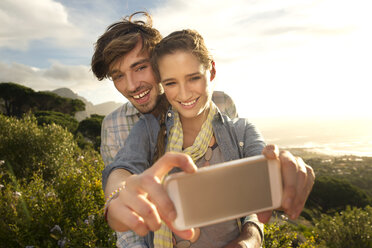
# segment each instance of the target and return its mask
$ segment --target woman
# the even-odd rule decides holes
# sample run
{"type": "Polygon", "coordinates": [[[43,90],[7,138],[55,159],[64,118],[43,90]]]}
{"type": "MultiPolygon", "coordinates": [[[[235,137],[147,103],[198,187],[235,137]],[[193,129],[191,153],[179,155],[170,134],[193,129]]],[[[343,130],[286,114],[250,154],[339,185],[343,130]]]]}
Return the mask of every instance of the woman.
{"type": "MultiPolygon", "coordinates": [[[[155,47],[152,57],[152,63],[154,71],[164,89],[165,96],[173,109],[162,115],[161,122],[162,129],[159,131],[156,158],[163,154],[162,146],[165,142],[162,136],[167,133],[167,151],[183,152],[190,155],[198,167],[206,166],[228,160],[260,154],[264,146],[264,142],[255,128],[244,119],[234,122],[230,121],[228,117],[222,115],[212,101],[213,83],[216,74],[215,65],[204,43],[203,39],[197,32],[190,30],[181,30],[173,33],[166,37],[155,47]]],[[[222,247],[238,236],[239,232],[239,223],[233,220],[219,224],[201,228],[199,237],[193,240],[192,247],[222,247]]],[[[185,242],[176,236],[174,244],[185,242]]]]}
{"type": "MultiPolygon", "coordinates": [[[[109,166],[104,169],[108,174],[110,170],[121,168],[135,174],[140,174],[151,167],[151,165],[167,151],[177,151],[189,154],[198,167],[206,166],[222,162],[260,154],[264,146],[263,139],[255,128],[245,118],[232,121],[226,116],[222,115],[211,100],[213,84],[216,72],[214,63],[204,43],[203,38],[196,32],[189,29],[172,33],[161,41],[156,47],[152,56],[152,60],[154,71],[164,89],[166,99],[162,99],[160,119],[150,114],[144,115],[132,130],[127,140],[121,157],[115,161],[114,166],[109,166]],[[171,108],[168,108],[170,102],[171,108]]],[[[156,232],[154,240],[152,234],[148,235],[149,245],[157,247],[169,247],[160,241],[170,239],[177,247],[187,243],[193,247],[223,247],[239,236],[239,224],[251,223],[258,226],[262,237],[262,227],[253,214],[241,222],[234,220],[206,227],[200,228],[200,233],[193,241],[186,241],[176,236],[172,238],[168,230],[156,232]],[[163,238],[159,233],[169,235],[163,238]]]]}

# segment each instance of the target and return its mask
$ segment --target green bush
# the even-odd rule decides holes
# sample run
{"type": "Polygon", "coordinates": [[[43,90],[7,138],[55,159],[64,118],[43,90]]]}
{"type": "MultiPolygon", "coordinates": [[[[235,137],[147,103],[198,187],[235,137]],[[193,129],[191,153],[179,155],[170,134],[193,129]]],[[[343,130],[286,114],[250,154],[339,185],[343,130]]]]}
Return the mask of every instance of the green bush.
{"type": "Polygon", "coordinates": [[[49,180],[55,176],[57,170],[62,164],[71,163],[73,159],[79,151],[79,149],[72,134],[60,126],[54,124],[43,126],[38,126],[35,117],[25,117],[21,119],[0,115],[0,160],[5,161],[5,166],[14,174],[17,179],[27,179],[31,178],[34,172],[43,169],[43,175],[45,179],[49,180]]]}
{"type": "Polygon", "coordinates": [[[333,216],[323,214],[320,219],[317,220],[315,226],[315,232],[318,237],[318,242],[324,246],[331,248],[367,247],[372,247],[372,230],[371,226],[372,220],[372,207],[368,206],[364,209],[347,207],[345,211],[337,213],[333,216]]]}
{"type": "Polygon", "coordinates": [[[304,235],[301,231],[297,230],[296,226],[278,219],[276,219],[269,224],[265,225],[264,232],[264,243],[263,248],[279,248],[286,247],[313,248],[317,247],[316,245],[314,236],[311,234],[304,235]]]}
{"type": "MultiPolygon", "coordinates": [[[[24,135],[23,144],[31,143],[39,149],[40,154],[31,149],[29,153],[21,151],[22,157],[19,163],[31,161],[40,166],[35,167],[23,178],[14,169],[1,153],[0,161],[0,213],[2,220],[0,224],[0,247],[24,247],[28,246],[39,247],[114,247],[115,239],[113,232],[107,225],[104,220],[102,209],[104,202],[104,197],[101,187],[101,172],[104,166],[99,154],[93,150],[79,151],[75,142],[65,129],[52,125],[38,127],[34,119],[26,117],[23,121],[10,118],[1,119],[4,127],[8,123],[9,136],[16,140],[20,140],[19,135],[24,135]],[[55,154],[54,160],[48,160],[40,151],[45,150],[51,150],[50,145],[59,146],[59,152],[64,155],[55,154]],[[45,177],[45,168],[50,168],[51,164],[54,170],[53,177],[45,177]],[[53,142],[45,140],[39,137],[48,138],[51,132],[53,142]],[[26,134],[26,130],[31,133],[26,134]],[[63,138],[58,140],[58,136],[63,138]],[[48,161],[48,165],[43,161],[48,161]]],[[[7,158],[16,157],[18,150],[7,150],[11,153],[7,158]]]]}

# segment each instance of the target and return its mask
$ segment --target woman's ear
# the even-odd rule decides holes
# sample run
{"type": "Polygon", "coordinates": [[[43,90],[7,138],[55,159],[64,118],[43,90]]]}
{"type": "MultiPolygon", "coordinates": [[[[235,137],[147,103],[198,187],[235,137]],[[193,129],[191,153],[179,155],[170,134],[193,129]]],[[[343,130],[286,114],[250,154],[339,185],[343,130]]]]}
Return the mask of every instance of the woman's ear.
{"type": "Polygon", "coordinates": [[[212,65],[210,72],[210,81],[211,81],[215,78],[216,72],[215,63],[212,59],[211,63],[211,67],[212,65]]]}

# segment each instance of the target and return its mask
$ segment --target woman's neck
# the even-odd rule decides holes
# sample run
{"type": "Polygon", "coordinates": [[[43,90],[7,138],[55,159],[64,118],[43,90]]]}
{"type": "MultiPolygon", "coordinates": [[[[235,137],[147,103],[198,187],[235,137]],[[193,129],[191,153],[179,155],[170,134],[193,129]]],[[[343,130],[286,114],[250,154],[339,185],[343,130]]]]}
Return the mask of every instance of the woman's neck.
{"type": "Polygon", "coordinates": [[[191,118],[187,118],[180,116],[180,120],[182,125],[183,133],[183,148],[186,148],[193,145],[194,142],[201,129],[203,124],[207,118],[209,112],[209,108],[204,110],[201,114],[195,117],[191,118]]]}

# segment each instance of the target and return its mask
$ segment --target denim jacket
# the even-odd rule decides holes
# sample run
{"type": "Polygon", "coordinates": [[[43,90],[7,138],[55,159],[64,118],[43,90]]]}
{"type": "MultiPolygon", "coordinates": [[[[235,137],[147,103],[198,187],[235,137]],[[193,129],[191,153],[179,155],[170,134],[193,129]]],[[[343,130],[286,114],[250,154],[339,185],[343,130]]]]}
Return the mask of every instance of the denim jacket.
{"type": "MultiPolygon", "coordinates": [[[[156,147],[157,137],[160,127],[157,118],[150,114],[145,114],[140,117],[140,119],[132,129],[125,143],[124,147],[120,149],[113,162],[104,168],[102,175],[102,180],[103,190],[105,188],[109,174],[116,169],[125,169],[134,174],[139,174],[149,168],[153,159],[156,147]]],[[[228,161],[260,154],[265,144],[261,135],[253,124],[249,123],[247,119],[242,118],[238,118],[231,120],[226,116],[218,112],[212,122],[213,129],[217,144],[219,145],[225,161],[228,161]]],[[[166,121],[167,137],[174,122],[173,116],[174,114],[172,110],[168,110],[166,121]]]]}
{"type": "MultiPolygon", "coordinates": [[[[140,119],[132,129],[125,143],[124,147],[120,149],[112,163],[105,167],[102,173],[102,181],[103,189],[105,189],[108,177],[113,170],[118,169],[124,169],[133,174],[140,174],[151,166],[156,147],[158,133],[160,128],[158,119],[151,114],[145,114],[140,117],[140,119]]],[[[212,125],[216,141],[223,155],[225,161],[228,161],[260,154],[265,144],[261,135],[255,127],[244,118],[237,118],[230,120],[228,116],[221,114],[219,110],[213,120],[212,125]]],[[[172,110],[168,110],[167,115],[166,122],[167,138],[174,121],[174,114],[172,110]]],[[[149,247],[152,247],[152,242],[153,232],[145,237],[149,247]]],[[[179,171],[177,167],[169,173],[179,171]]]]}

